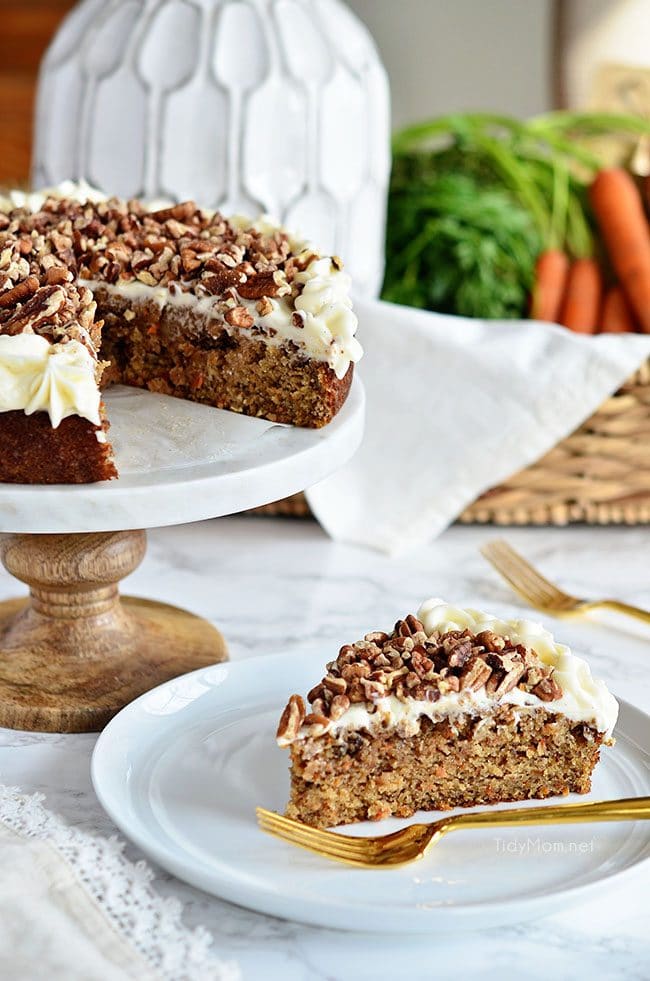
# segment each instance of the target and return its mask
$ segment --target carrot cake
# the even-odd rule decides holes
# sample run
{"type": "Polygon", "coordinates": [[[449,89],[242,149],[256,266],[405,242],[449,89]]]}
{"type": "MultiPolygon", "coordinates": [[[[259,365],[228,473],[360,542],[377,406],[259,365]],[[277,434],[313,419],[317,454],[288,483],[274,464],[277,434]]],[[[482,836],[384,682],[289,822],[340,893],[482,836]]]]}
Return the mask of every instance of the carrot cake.
{"type": "Polygon", "coordinates": [[[326,677],[308,694],[309,709],[300,695],[292,695],[276,732],[278,744],[291,750],[291,792],[287,815],[319,828],[390,816],[408,817],[418,810],[439,810],[588,792],[601,745],[610,745],[619,706],[602,681],[593,680],[588,665],[538,624],[525,620],[503,621],[474,609],[458,609],[436,598],[423,604],[418,614],[398,621],[391,632],[372,631],[362,641],[342,647],[336,660],[328,664],[326,677]]]}
{"type": "Polygon", "coordinates": [[[337,257],[325,256],[266,220],[229,219],[186,202],[152,211],[139,201],[104,199],[82,187],[67,185],[57,193],[12,194],[0,208],[0,446],[0,481],[36,483],[97,481],[116,476],[100,392],[108,383],[118,382],[296,426],[320,427],[330,422],[345,401],[361,348],[355,336],[357,324],[349,296],[350,280],[337,257]]]}

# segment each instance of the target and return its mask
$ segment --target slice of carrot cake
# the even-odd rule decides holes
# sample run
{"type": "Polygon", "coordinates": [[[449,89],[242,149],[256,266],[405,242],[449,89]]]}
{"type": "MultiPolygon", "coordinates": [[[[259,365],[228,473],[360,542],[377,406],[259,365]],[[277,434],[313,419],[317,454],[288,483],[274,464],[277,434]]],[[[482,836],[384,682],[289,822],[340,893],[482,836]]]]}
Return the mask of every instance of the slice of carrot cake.
{"type": "Polygon", "coordinates": [[[619,706],[602,681],[593,680],[588,664],[574,655],[538,624],[525,620],[504,621],[473,609],[458,609],[436,598],[424,603],[417,614],[398,621],[391,632],[372,631],[360,642],[343,646],[321,682],[308,694],[309,711],[300,695],[292,695],[280,721],[276,741],[291,752],[291,795],[286,815],[315,826],[324,827],[394,815],[406,818],[418,810],[436,810],[588,792],[602,744],[610,745],[619,706]]]}

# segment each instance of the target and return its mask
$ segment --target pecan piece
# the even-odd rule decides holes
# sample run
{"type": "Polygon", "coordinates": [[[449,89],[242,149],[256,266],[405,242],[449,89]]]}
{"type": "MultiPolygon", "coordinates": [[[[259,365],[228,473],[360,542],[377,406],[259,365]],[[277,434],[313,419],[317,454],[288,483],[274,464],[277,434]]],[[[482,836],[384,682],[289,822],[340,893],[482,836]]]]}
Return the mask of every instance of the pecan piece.
{"type": "Polygon", "coordinates": [[[460,684],[461,690],[468,689],[474,691],[478,690],[485,685],[492,673],[492,668],[481,658],[476,656],[465,665],[460,674],[460,684]]]}
{"type": "Polygon", "coordinates": [[[154,258],[150,250],[145,251],[143,250],[135,250],[131,259],[131,267],[133,271],[137,273],[139,271],[148,268],[152,263],[154,258]]]}
{"type": "Polygon", "coordinates": [[[225,315],[225,320],[229,325],[241,328],[248,328],[252,326],[254,322],[254,318],[245,307],[237,306],[227,311],[225,315]]]}
{"type": "Polygon", "coordinates": [[[520,664],[515,664],[505,675],[500,681],[494,693],[496,697],[501,697],[513,689],[517,684],[523,675],[525,670],[524,663],[520,664]]]}
{"type": "Polygon", "coordinates": [[[528,668],[525,677],[521,680],[530,688],[532,688],[538,684],[545,676],[543,669],[534,665],[528,668]]]}
{"type": "Polygon", "coordinates": [[[180,222],[185,222],[195,214],[197,210],[197,205],[192,201],[186,201],[175,205],[149,213],[149,217],[161,223],[174,219],[180,222]]]}
{"type": "Polygon", "coordinates": [[[332,721],[336,721],[347,711],[350,706],[350,700],[345,694],[338,694],[333,699],[329,711],[330,718],[332,721]]]}
{"type": "Polygon", "coordinates": [[[502,651],[506,646],[506,640],[502,637],[499,636],[488,630],[480,631],[476,636],[476,641],[486,648],[488,651],[495,652],[502,651]]]}
{"type": "Polygon", "coordinates": [[[323,715],[316,713],[310,713],[305,716],[304,723],[310,736],[318,736],[324,733],[329,726],[330,720],[323,715]]]}
{"type": "Polygon", "coordinates": [[[462,668],[469,659],[472,652],[472,644],[470,638],[462,638],[446,642],[444,646],[448,657],[448,665],[453,668],[458,667],[462,668]]]}
{"type": "Polygon", "coordinates": [[[31,275],[20,283],[0,295],[0,307],[4,308],[12,306],[17,302],[22,302],[25,298],[30,297],[35,293],[39,286],[39,279],[35,276],[31,275]]]}
{"type": "Polygon", "coordinates": [[[347,684],[346,680],[340,677],[329,674],[324,678],[322,683],[324,687],[333,692],[335,696],[345,694],[347,688],[347,684]]]}
{"type": "Polygon", "coordinates": [[[366,663],[361,662],[344,665],[341,672],[343,678],[348,684],[364,678],[368,678],[371,673],[371,667],[366,663]]]}
{"type": "Polygon", "coordinates": [[[305,707],[304,700],[298,695],[293,694],[290,698],[288,703],[281,717],[276,734],[276,738],[279,745],[283,747],[288,746],[297,736],[305,717],[305,707]]]}
{"type": "Polygon", "coordinates": [[[374,632],[367,633],[364,638],[365,641],[376,644],[382,644],[386,642],[389,638],[388,634],[382,631],[372,631],[374,632]]]}
{"type": "Polygon", "coordinates": [[[445,694],[449,693],[451,691],[456,692],[460,692],[460,678],[455,675],[449,675],[439,680],[438,685],[440,693],[445,694]]]}
{"type": "Polygon", "coordinates": [[[422,677],[433,668],[433,662],[426,654],[422,648],[416,648],[412,653],[411,663],[413,670],[417,673],[419,677],[422,677]]]}
{"type": "Polygon", "coordinates": [[[365,697],[368,701],[374,701],[385,696],[386,692],[385,686],[379,681],[368,678],[362,678],[360,683],[364,693],[365,697]]]}
{"type": "Polygon", "coordinates": [[[424,630],[423,624],[412,614],[410,614],[402,620],[398,620],[395,625],[395,632],[398,636],[405,637],[410,637],[414,634],[424,630]]]}
{"type": "Polygon", "coordinates": [[[532,693],[545,702],[552,701],[561,698],[563,693],[561,688],[552,677],[545,677],[532,689],[532,693]]]}
{"type": "Polygon", "coordinates": [[[261,316],[266,316],[273,312],[274,307],[272,301],[267,297],[262,297],[256,304],[256,309],[257,313],[261,316]]]}
{"type": "Polygon", "coordinates": [[[45,276],[45,282],[49,285],[59,285],[66,282],[71,282],[73,278],[73,274],[69,270],[62,266],[51,266],[47,270],[45,276]]]}
{"type": "Polygon", "coordinates": [[[165,227],[173,239],[178,240],[182,238],[193,234],[193,230],[188,225],[173,218],[169,218],[165,223],[165,227]]]}
{"type": "Polygon", "coordinates": [[[323,697],[324,693],[324,683],[320,682],[309,691],[307,698],[310,703],[314,702],[315,700],[323,697]]]}
{"type": "Polygon", "coordinates": [[[8,332],[18,331],[29,325],[33,330],[49,321],[65,306],[66,294],[59,286],[44,286],[35,293],[18,309],[11,315],[5,323],[5,327],[8,332]]]}
{"type": "Polygon", "coordinates": [[[263,297],[274,297],[278,295],[279,286],[275,281],[273,271],[269,271],[256,274],[245,282],[240,284],[237,288],[240,295],[245,298],[257,300],[263,297]]]}
{"type": "Polygon", "coordinates": [[[202,260],[197,257],[197,253],[195,251],[188,248],[183,248],[180,253],[181,264],[184,272],[189,273],[193,272],[202,266],[202,260]]]}
{"type": "Polygon", "coordinates": [[[200,284],[212,295],[223,295],[225,291],[231,287],[238,287],[240,280],[237,270],[230,270],[223,267],[218,271],[211,275],[206,276],[200,280],[200,284]]]}

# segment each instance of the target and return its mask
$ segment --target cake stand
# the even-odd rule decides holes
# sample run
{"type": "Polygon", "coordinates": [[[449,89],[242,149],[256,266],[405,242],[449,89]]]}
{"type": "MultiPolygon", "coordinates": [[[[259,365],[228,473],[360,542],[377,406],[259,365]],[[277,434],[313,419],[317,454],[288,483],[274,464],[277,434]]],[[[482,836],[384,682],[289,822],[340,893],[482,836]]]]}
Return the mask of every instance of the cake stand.
{"type": "Polygon", "coordinates": [[[141,563],[146,551],[146,528],[185,523],[241,512],[295,493],[321,480],[346,462],[358,447],[363,431],[364,391],[356,378],[344,407],[329,425],[319,430],[298,429],[124,387],[109,390],[106,397],[120,479],[91,485],[0,485],[0,559],[7,571],[30,587],[30,597],[0,602],[0,725],[19,729],[64,732],[97,731],[131,699],[171,677],[227,658],[226,643],[211,623],[182,609],[148,599],[119,596],[118,583],[141,563]]]}

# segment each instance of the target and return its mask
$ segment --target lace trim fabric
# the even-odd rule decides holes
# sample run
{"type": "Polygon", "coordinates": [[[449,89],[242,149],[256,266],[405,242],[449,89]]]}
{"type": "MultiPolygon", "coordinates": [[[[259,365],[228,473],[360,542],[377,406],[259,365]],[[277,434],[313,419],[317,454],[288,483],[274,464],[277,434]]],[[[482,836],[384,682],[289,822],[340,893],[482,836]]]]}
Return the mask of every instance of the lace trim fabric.
{"type": "Polygon", "coordinates": [[[200,977],[202,981],[238,981],[240,973],[235,963],[219,961],[211,951],[213,937],[204,927],[189,929],[181,921],[183,906],[178,899],[161,897],[152,887],[154,873],[145,861],[131,862],[123,855],[124,843],[115,836],[108,838],[92,835],[65,824],[63,820],[43,807],[44,796],[40,794],[24,795],[17,788],[0,785],[0,821],[19,835],[47,841],[72,868],[80,884],[99,907],[110,924],[144,959],[166,981],[187,981],[200,977]]]}

